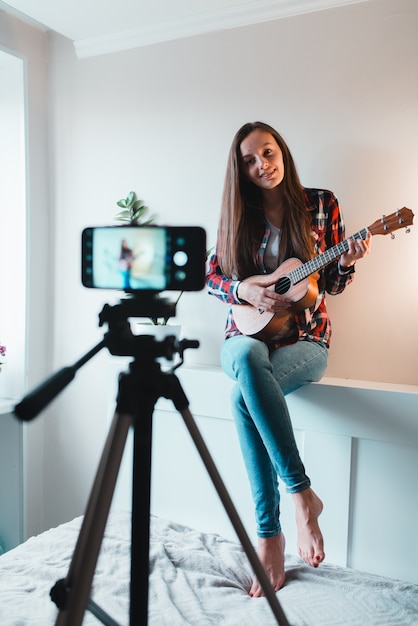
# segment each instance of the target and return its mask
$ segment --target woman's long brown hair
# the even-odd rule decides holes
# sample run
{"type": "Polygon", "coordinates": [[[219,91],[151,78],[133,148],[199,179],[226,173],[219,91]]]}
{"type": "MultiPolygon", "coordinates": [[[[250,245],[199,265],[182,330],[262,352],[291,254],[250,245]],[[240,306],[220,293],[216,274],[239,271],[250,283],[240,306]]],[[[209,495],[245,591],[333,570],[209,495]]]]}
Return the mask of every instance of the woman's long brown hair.
{"type": "Polygon", "coordinates": [[[295,256],[304,262],[313,257],[313,244],[310,220],[306,205],[304,190],[300,182],[293,158],[284,140],[276,130],[262,122],[246,123],[239,129],[234,138],[229,153],[223,193],[218,233],[217,256],[222,271],[227,277],[241,279],[260,273],[257,257],[265,228],[264,217],[262,211],[262,199],[261,190],[247,179],[244,173],[240,147],[243,140],[254,130],[261,130],[271,134],[282,151],[284,166],[284,178],[282,182],[284,195],[284,216],[281,235],[278,265],[289,257],[295,256]]]}

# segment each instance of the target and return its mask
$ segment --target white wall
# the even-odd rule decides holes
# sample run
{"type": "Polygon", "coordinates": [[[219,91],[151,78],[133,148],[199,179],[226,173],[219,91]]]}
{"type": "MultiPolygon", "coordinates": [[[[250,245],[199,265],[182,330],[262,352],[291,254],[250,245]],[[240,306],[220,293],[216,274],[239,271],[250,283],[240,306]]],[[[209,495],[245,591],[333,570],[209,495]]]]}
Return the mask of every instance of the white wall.
{"type": "MultiPolygon", "coordinates": [[[[137,190],[164,223],[202,224],[208,231],[208,244],[214,244],[227,152],[235,130],[246,120],[264,119],[281,130],[292,149],[304,183],[334,189],[345,213],[348,235],[402,206],[416,206],[418,193],[415,182],[418,155],[416,146],[418,85],[416,79],[418,6],[411,0],[373,0],[360,4],[77,61],[71,43],[59,37],[52,37],[52,126],[54,205],[57,217],[56,311],[57,315],[56,359],[59,364],[64,354],[82,349],[92,335],[95,312],[111,294],[92,294],[79,287],[79,242],[82,226],[111,222],[116,209],[115,201],[132,188],[137,190]],[[84,330],[79,342],[62,337],[63,329],[76,319],[84,330]]],[[[417,232],[405,236],[403,230],[395,239],[375,237],[373,254],[359,265],[355,286],[329,302],[335,329],[328,375],[338,377],[414,384],[418,381],[415,365],[418,301],[417,291],[408,287],[418,261],[417,232]]],[[[178,317],[188,334],[199,337],[202,347],[191,359],[200,363],[217,365],[226,309],[204,293],[186,296],[179,306],[178,317]]]]}
{"type": "MultiPolygon", "coordinates": [[[[119,198],[134,188],[158,215],[161,223],[202,225],[207,229],[209,246],[214,243],[227,153],[233,134],[243,122],[260,118],[279,128],[291,146],[304,184],[331,188],[337,195],[344,211],[349,234],[404,205],[418,207],[416,186],[418,85],[416,77],[418,6],[414,0],[372,0],[364,3],[78,61],[71,42],[53,33],[49,37],[48,115],[51,207],[55,221],[52,242],[54,250],[53,278],[54,314],[52,371],[73,362],[104,336],[96,318],[105,302],[116,302],[119,296],[82,289],[80,282],[80,234],[84,226],[111,223],[119,198]]],[[[346,293],[328,302],[335,325],[328,376],[417,385],[416,362],[418,295],[413,283],[418,259],[417,235],[415,230],[408,237],[401,232],[395,240],[375,237],[373,254],[359,265],[356,280],[346,293]]],[[[108,407],[103,388],[108,355],[104,353],[94,359],[42,417],[45,428],[45,527],[70,518],[83,510],[106,431],[108,407]]],[[[224,307],[204,292],[183,297],[176,315],[187,337],[200,339],[200,350],[187,354],[187,364],[218,365],[225,313],[224,307]]],[[[44,102],[33,97],[32,106],[44,118],[44,102]]],[[[42,288],[36,307],[46,295],[42,288]]],[[[38,257],[43,259],[47,249],[41,248],[38,257]]],[[[36,321],[42,330],[46,321],[36,321]]]]}

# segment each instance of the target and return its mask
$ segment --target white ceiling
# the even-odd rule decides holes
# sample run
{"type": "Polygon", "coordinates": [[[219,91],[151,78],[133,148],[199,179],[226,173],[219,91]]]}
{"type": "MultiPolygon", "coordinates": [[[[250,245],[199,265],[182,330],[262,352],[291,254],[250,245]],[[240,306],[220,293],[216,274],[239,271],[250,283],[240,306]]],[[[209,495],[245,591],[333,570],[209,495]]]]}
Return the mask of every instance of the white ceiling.
{"type": "Polygon", "coordinates": [[[0,0],[0,9],[48,30],[56,31],[74,42],[78,56],[86,56],[146,45],[199,34],[287,17],[293,15],[327,9],[343,5],[367,1],[368,0],[150,0],[120,0],[113,2],[102,0],[72,0],[68,2],[57,0],[8,0],[4,2],[0,0]]]}

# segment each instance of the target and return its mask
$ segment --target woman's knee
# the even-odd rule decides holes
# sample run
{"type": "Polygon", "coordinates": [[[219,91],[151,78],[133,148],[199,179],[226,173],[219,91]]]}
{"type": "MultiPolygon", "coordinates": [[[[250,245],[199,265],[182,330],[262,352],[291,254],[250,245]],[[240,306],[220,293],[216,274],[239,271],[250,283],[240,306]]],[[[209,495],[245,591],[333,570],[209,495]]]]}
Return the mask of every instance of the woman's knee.
{"type": "Polygon", "coordinates": [[[275,377],[285,395],[306,384],[319,381],[322,377],[326,368],[328,355],[326,347],[307,341],[301,341],[286,347],[272,356],[273,368],[275,377]]]}
{"type": "Polygon", "coordinates": [[[239,368],[245,368],[255,366],[258,368],[262,367],[263,361],[269,364],[269,352],[266,344],[256,339],[242,335],[228,338],[224,343],[222,347],[221,356],[222,365],[227,374],[235,378],[239,368]]]}

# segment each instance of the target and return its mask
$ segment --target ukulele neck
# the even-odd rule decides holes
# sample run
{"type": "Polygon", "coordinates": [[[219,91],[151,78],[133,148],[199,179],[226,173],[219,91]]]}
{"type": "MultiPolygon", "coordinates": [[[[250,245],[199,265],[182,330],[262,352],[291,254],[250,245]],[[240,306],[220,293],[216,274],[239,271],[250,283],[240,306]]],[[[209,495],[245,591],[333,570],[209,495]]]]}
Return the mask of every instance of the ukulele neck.
{"type": "Polygon", "coordinates": [[[353,235],[347,239],[344,240],[312,259],[290,272],[290,277],[293,284],[295,284],[301,281],[307,277],[323,268],[339,257],[349,249],[349,240],[365,240],[369,229],[366,227],[353,235]]]}

